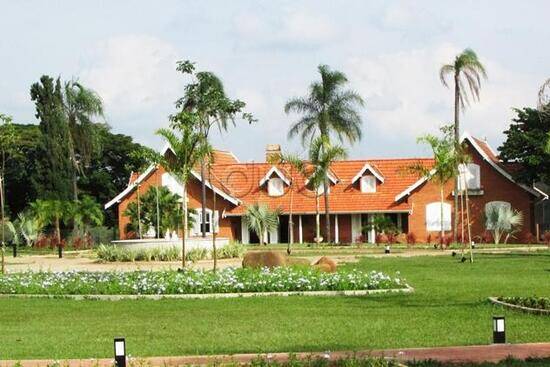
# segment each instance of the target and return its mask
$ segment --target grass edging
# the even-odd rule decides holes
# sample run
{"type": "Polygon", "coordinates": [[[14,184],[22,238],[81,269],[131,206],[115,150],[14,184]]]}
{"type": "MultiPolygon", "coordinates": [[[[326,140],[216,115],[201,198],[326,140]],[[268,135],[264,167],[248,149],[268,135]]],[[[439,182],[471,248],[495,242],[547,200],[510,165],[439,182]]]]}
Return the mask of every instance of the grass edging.
{"type": "Polygon", "coordinates": [[[365,296],[373,294],[398,293],[410,293],[414,292],[414,288],[408,285],[404,288],[365,290],[331,291],[299,291],[277,292],[254,292],[232,293],[216,293],[194,294],[156,294],[134,295],[130,294],[110,295],[80,295],[70,294],[64,295],[42,294],[0,294],[0,298],[37,298],[60,299],[87,300],[106,300],[111,301],[145,299],[151,300],[172,299],[199,299],[222,298],[235,298],[268,297],[311,296],[325,297],[338,296],[365,296]]]}
{"type": "Polygon", "coordinates": [[[494,304],[500,305],[506,307],[519,310],[524,312],[542,315],[550,315],[550,310],[539,309],[522,306],[509,303],[498,300],[497,297],[489,297],[488,299],[494,304]]]}

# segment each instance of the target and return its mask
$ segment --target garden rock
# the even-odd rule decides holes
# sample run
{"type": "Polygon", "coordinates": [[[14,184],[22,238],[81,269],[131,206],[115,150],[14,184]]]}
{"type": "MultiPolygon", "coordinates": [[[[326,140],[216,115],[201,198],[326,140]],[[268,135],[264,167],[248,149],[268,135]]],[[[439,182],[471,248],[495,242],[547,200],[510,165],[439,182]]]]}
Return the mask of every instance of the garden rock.
{"type": "Polygon", "coordinates": [[[249,252],[244,256],[242,263],[242,268],[258,268],[265,267],[272,268],[287,265],[287,257],[281,253],[273,251],[255,251],[249,252]]]}
{"type": "Polygon", "coordinates": [[[332,273],[332,272],[336,272],[337,268],[336,262],[333,260],[325,256],[322,256],[314,265],[314,267],[318,268],[320,271],[332,273]]]}

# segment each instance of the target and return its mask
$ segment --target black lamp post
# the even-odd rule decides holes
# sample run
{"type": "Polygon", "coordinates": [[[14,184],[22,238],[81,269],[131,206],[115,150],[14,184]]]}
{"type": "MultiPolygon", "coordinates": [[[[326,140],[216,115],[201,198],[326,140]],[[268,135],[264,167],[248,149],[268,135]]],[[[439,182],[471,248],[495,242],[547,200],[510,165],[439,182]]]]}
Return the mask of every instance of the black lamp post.
{"type": "Polygon", "coordinates": [[[114,345],[115,363],[116,367],[126,367],[126,357],[125,338],[119,337],[115,338],[114,339],[114,345]]]}
{"type": "Polygon", "coordinates": [[[505,330],[505,317],[503,316],[494,316],[493,319],[493,343],[498,344],[502,344],[506,343],[505,330]]]}

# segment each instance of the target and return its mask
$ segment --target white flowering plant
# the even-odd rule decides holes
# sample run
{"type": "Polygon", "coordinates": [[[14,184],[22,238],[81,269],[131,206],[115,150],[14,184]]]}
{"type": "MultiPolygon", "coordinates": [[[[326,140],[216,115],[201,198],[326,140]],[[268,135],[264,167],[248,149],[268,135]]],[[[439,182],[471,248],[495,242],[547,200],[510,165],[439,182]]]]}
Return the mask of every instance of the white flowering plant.
{"type": "Polygon", "coordinates": [[[312,268],[302,267],[278,267],[273,269],[227,268],[214,272],[207,270],[187,269],[181,272],[173,271],[92,272],[79,272],[75,271],[61,272],[34,272],[30,271],[0,275],[0,294],[35,294],[58,295],[161,295],[186,294],[231,293],[270,292],[367,290],[407,288],[407,284],[398,274],[394,277],[376,271],[364,272],[357,270],[341,270],[335,273],[324,273],[312,268]]]}

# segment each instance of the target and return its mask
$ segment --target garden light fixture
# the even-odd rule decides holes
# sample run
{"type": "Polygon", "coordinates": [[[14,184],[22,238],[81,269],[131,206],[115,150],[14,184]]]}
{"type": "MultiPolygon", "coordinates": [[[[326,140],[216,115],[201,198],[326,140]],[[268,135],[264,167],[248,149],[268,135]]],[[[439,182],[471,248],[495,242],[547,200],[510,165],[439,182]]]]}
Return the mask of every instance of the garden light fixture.
{"type": "Polygon", "coordinates": [[[505,333],[505,320],[504,316],[494,316],[493,319],[493,343],[496,344],[503,344],[506,342],[505,333]]]}
{"type": "Polygon", "coordinates": [[[119,337],[115,337],[114,340],[115,365],[117,367],[126,367],[126,357],[125,338],[119,337]]]}

